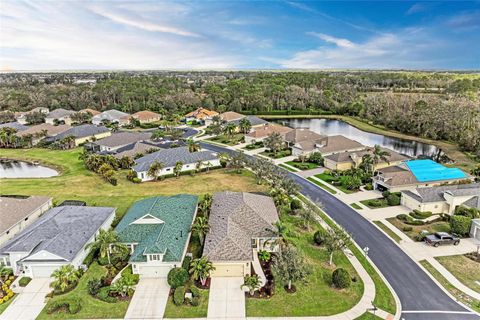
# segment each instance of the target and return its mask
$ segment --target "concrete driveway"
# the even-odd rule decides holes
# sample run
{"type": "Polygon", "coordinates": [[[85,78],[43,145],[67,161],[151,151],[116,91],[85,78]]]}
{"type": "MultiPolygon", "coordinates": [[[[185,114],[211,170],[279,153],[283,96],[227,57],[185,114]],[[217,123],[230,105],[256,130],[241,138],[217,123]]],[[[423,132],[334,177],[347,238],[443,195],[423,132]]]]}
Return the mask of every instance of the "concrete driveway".
{"type": "Polygon", "coordinates": [[[214,319],[214,318],[233,319],[245,318],[245,298],[244,291],[240,288],[244,281],[243,277],[213,277],[211,280],[207,318],[214,319]]]}
{"type": "Polygon", "coordinates": [[[14,300],[0,316],[0,320],[32,320],[36,318],[42,310],[46,304],[45,299],[46,294],[52,290],[49,286],[51,279],[49,278],[36,278],[31,281],[15,298],[14,300]]]}
{"type": "Polygon", "coordinates": [[[170,288],[168,285],[166,278],[140,278],[139,282],[126,313],[125,319],[162,319],[167,302],[170,288]]]}

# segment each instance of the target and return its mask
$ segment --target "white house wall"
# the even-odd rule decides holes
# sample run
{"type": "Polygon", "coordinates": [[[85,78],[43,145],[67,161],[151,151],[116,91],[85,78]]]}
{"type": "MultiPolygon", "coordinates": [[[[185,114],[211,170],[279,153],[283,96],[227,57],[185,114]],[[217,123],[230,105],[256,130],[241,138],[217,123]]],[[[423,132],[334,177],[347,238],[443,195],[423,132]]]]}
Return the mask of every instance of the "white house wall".
{"type": "MultiPolygon", "coordinates": [[[[157,176],[157,177],[167,175],[174,174],[174,166],[170,167],[166,167],[162,169],[157,176]]],[[[137,177],[143,181],[150,181],[155,179],[151,177],[147,174],[147,171],[140,171],[142,172],[137,172],[137,177]]],[[[191,163],[187,164],[184,164],[182,167],[181,172],[196,170],[196,163],[191,163]]],[[[206,162],[210,162],[211,166],[209,167],[217,167],[221,165],[220,163],[220,159],[213,159],[215,160],[205,161],[206,162]]],[[[199,169],[204,169],[208,167],[207,165],[202,165],[199,169]]]]}

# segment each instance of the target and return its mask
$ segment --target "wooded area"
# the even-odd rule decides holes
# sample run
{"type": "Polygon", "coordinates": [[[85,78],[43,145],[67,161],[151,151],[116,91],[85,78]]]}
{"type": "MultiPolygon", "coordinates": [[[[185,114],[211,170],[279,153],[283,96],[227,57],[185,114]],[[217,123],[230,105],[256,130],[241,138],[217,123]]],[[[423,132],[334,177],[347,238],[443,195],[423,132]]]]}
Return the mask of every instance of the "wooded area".
{"type": "Polygon", "coordinates": [[[146,109],[158,112],[170,117],[180,116],[200,106],[214,109],[220,112],[229,110],[257,114],[273,114],[285,112],[318,113],[356,116],[372,123],[412,135],[458,143],[463,150],[480,154],[480,74],[468,73],[360,71],[316,72],[276,72],[272,71],[232,72],[172,72],[150,71],[146,72],[127,72],[4,74],[0,76],[0,110],[25,111],[35,107],[62,108],[78,110],[88,107],[103,110],[114,108],[130,113],[146,109]]]}

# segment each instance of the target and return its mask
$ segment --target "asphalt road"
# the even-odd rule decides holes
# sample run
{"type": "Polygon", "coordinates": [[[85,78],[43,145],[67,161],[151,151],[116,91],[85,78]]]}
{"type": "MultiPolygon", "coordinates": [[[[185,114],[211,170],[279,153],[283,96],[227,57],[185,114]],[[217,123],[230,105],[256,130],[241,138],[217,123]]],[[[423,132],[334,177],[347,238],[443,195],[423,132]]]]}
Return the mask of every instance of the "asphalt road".
{"type": "MultiPolygon", "coordinates": [[[[347,205],[319,187],[290,172],[286,171],[290,177],[301,186],[301,193],[309,197],[314,201],[322,205],[325,212],[352,235],[357,244],[363,248],[369,247],[369,256],[393,288],[400,300],[402,307],[402,319],[409,320],[480,320],[479,316],[470,312],[453,300],[437,286],[425,272],[389,238],[382,233],[377,228],[347,205]]],[[[211,144],[201,143],[202,147],[217,152],[233,153],[235,151],[211,144]]]]}

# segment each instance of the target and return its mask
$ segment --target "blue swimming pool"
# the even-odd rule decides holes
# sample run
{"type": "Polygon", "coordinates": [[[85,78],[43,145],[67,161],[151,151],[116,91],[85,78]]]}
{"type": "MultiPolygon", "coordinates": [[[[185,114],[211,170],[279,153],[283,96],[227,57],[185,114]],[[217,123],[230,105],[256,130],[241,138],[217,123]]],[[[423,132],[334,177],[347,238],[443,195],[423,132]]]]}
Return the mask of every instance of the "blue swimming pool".
{"type": "Polygon", "coordinates": [[[413,173],[417,180],[421,182],[434,181],[456,179],[466,178],[467,176],[463,171],[457,168],[449,168],[442,165],[431,160],[411,160],[405,162],[409,169],[413,173]]]}

